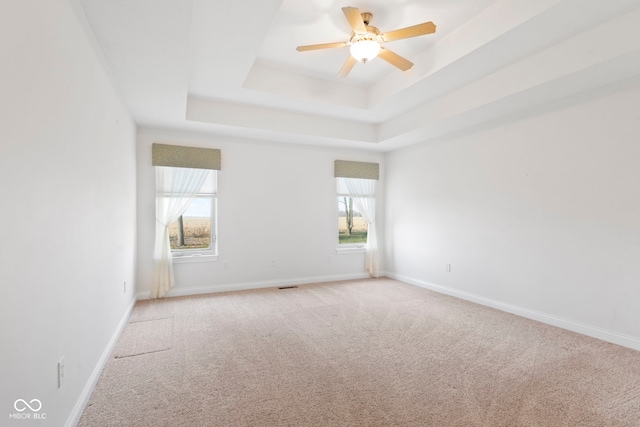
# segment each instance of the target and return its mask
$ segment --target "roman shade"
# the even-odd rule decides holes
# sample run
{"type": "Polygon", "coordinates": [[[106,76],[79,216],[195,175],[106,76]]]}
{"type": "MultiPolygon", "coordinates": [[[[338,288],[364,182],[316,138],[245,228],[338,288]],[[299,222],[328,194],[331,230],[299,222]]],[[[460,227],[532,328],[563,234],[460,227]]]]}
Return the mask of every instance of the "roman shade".
{"type": "Polygon", "coordinates": [[[153,166],[175,167],[184,168],[204,169],[221,170],[221,149],[216,149],[180,146],[152,143],[152,162],[153,166]]]}
{"type": "Polygon", "coordinates": [[[379,180],[379,164],[377,163],[358,162],[354,161],[336,160],[334,166],[334,177],[339,178],[349,178],[366,179],[379,180]]]}

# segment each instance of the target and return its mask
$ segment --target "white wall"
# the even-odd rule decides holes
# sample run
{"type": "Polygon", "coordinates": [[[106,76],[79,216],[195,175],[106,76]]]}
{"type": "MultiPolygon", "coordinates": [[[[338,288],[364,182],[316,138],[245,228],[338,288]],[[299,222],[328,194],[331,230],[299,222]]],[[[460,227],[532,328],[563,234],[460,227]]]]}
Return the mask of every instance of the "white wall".
{"type": "Polygon", "coordinates": [[[554,110],[490,129],[432,144],[424,144],[388,154],[386,161],[386,268],[390,275],[421,285],[640,349],[640,203],[640,142],[640,86],[554,110]],[[449,262],[451,273],[444,271],[449,262]]]}
{"type": "MultiPolygon", "coordinates": [[[[140,128],[138,135],[138,277],[140,296],[146,297],[150,288],[153,270],[153,254],[155,214],[155,176],[151,161],[151,145],[155,142],[181,145],[216,148],[222,149],[222,169],[218,175],[218,262],[174,264],[176,285],[168,295],[177,295],[351,278],[366,277],[363,254],[336,254],[337,236],[336,184],[333,175],[333,164],[336,159],[381,162],[384,156],[378,153],[273,143],[140,128]],[[271,268],[271,261],[275,257],[277,266],[271,268]],[[226,261],[228,269],[223,269],[226,261]]],[[[378,196],[379,236],[383,236],[383,212],[384,192],[381,184],[378,196]]],[[[381,179],[384,173],[381,163],[381,179]]]]}
{"type": "Polygon", "coordinates": [[[76,13],[76,5],[67,0],[17,1],[2,2],[0,9],[0,169],[0,223],[2,227],[0,251],[0,343],[0,417],[2,426],[50,425],[57,426],[73,423],[80,410],[87,388],[100,372],[95,370],[134,300],[135,224],[135,126],[112,86],[76,13]],[[43,405],[38,415],[47,414],[43,422],[10,419],[16,399],[39,399],[43,405]],[[57,363],[64,355],[67,378],[61,389],[57,389],[57,363]],[[124,280],[128,281],[128,291],[124,292],[124,280]]]}

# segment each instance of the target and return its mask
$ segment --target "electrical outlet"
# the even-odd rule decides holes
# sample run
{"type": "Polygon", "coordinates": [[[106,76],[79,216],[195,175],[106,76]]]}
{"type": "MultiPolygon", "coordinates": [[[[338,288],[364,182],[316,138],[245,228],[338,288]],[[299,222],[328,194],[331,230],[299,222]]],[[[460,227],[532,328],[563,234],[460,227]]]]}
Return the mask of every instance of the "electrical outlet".
{"type": "Polygon", "coordinates": [[[61,388],[64,382],[65,378],[65,361],[63,356],[58,363],[58,388],[61,388]]]}
{"type": "Polygon", "coordinates": [[[332,263],[332,256],[329,256],[328,259],[328,263],[332,263]]]}
{"type": "Polygon", "coordinates": [[[229,265],[228,261],[224,261],[223,266],[224,270],[228,270],[229,269],[229,265]]]}

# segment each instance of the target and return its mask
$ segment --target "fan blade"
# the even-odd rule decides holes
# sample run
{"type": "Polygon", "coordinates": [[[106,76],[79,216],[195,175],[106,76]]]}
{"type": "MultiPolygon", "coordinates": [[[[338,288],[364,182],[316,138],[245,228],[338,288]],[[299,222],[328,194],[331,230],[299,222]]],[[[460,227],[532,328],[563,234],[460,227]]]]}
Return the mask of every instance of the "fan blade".
{"type": "Polygon", "coordinates": [[[346,78],[349,73],[356,63],[357,61],[350,54],[347,60],[342,67],[337,76],[341,78],[346,78]]]}
{"type": "Polygon", "coordinates": [[[424,35],[434,33],[436,30],[436,26],[431,22],[427,22],[420,24],[396,30],[385,33],[380,36],[387,42],[402,39],[424,35]]]}
{"type": "Polygon", "coordinates": [[[333,43],[329,43],[312,45],[299,46],[295,49],[298,51],[305,51],[323,49],[334,48],[338,48],[347,46],[347,42],[337,42],[333,43]]]}
{"type": "Polygon", "coordinates": [[[401,56],[385,48],[381,48],[380,52],[379,52],[378,56],[389,63],[395,66],[403,71],[406,71],[411,68],[414,64],[401,56]]]}
{"type": "Polygon", "coordinates": [[[358,8],[352,7],[343,7],[342,10],[348,21],[353,31],[357,33],[367,33],[366,27],[362,18],[361,13],[358,8]]]}

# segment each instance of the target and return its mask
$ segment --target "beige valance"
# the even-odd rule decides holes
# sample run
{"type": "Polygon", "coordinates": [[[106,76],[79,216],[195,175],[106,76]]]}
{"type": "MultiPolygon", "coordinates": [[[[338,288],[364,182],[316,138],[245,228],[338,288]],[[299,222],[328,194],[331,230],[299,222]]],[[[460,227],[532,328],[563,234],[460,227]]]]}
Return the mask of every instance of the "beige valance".
{"type": "Polygon", "coordinates": [[[202,169],[206,169],[221,170],[221,149],[216,149],[180,146],[152,143],[152,162],[153,166],[163,166],[202,169]]]}
{"type": "Polygon", "coordinates": [[[334,167],[334,176],[336,177],[349,178],[370,179],[379,180],[379,164],[377,163],[358,162],[354,161],[336,160],[334,167]]]}

